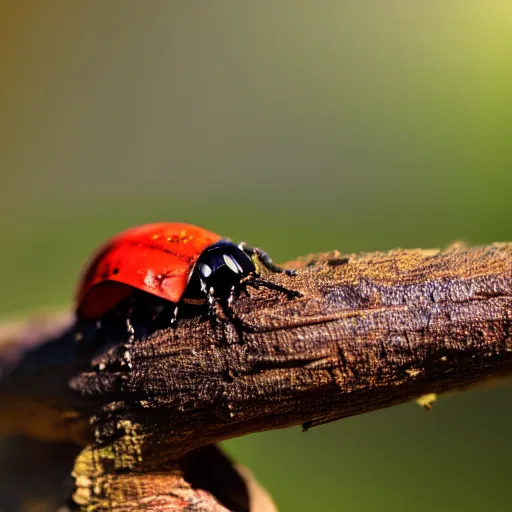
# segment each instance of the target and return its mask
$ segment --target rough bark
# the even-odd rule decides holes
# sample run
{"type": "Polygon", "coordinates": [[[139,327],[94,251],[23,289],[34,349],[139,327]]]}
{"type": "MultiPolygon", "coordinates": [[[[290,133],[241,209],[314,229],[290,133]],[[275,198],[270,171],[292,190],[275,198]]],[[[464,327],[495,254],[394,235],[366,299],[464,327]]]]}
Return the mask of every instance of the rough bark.
{"type": "MultiPolygon", "coordinates": [[[[132,318],[130,330],[117,316],[104,321],[99,328],[94,322],[75,322],[72,318],[39,332],[36,324],[4,336],[4,349],[0,351],[4,376],[0,384],[0,432],[24,434],[54,441],[72,441],[84,447],[75,464],[75,501],[85,510],[172,510],[171,501],[183,497],[182,510],[216,510],[212,503],[227,503],[218,497],[231,486],[217,485],[214,490],[190,486],[192,460],[216,441],[263,430],[302,424],[305,429],[341,418],[397,404],[430,393],[441,393],[511,373],[512,365],[512,243],[467,249],[456,245],[444,251],[403,250],[357,255],[325,254],[315,255],[287,264],[300,270],[294,277],[262,271],[262,277],[273,284],[301,293],[298,297],[273,289],[248,287],[230,310],[219,308],[215,320],[192,314],[180,320],[177,330],[170,327],[168,316],[151,323],[132,318]]],[[[246,505],[228,505],[235,510],[258,510],[246,500],[246,505]]]]}

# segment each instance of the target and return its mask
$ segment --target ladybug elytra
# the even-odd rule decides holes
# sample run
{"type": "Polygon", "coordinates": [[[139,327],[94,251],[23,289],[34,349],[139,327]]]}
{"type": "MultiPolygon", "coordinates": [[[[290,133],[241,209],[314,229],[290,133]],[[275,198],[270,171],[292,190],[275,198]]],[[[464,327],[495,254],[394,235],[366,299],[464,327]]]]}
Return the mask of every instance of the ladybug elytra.
{"type": "MultiPolygon", "coordinates": [[[[243,243],[238,246],[216,234],[199,227],[182,223],[153,223],[129,229],[110,239],[99,251],[87,267],[78,289],[76,312],[82,318],[100,318],[137,290],[143,291],[174,303],[201,304],[219,298],[232,299],[234,291],[249,276],[256,276],[256,269],[251,256],[256,255],[264,266],[275,272],[285,272],[289,275],[294,275],[295,271],[283,269],[274,264],[268,255],[259,249],[246,247],[243,243]]],[[[258,284],[276,289],[280,287],[259,280],[258,284]]]]}

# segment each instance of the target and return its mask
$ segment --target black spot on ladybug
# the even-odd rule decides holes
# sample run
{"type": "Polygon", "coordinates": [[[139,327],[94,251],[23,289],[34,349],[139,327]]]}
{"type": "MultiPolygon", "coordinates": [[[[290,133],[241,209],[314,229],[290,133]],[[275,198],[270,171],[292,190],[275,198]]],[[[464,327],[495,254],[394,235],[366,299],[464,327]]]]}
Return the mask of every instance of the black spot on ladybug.
{"type": "Polygon", "coordinates": [[[113,275],[117,275],[119,272],[119,268],[114,268],[112,272],[113,275]]]}

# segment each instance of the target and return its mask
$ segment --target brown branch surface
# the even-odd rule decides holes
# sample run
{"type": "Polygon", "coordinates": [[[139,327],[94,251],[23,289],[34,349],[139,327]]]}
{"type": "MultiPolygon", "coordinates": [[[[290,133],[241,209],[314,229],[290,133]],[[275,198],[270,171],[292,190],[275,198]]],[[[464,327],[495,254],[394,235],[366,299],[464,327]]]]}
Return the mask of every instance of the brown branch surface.
{"type": "Polygon", "coordinates": [[[151,324],[133,317],[134,336],[118,316],[105,320],[99,329],[94,323],[68,321],[49,336],[47,329],[37,344],[36,327],[31,326],[31,342],[16,352],[16,340],[26,339],[21,329],[10,335],[1,354],[5,376],[0,383],[0,432],[22,432],[45,439],[72,440],[85,447],[75,465],[75,500],[85,507],[93,504],[101,510],[133,510],[120,505],[129,498],[134,501],[163,499],[171,477],[187,478],[186,461],[194,450],[221,440],[253,432],[299,424],[305,428],[407,401],[428,393],[441,393],[511,373],[512,367],[512,243],[467,249],[456,245],[444,251],[403,250],[358,255],[322,254],[291,262],[287,266],[300,268],[296,277],[262,271],[264,279],[302,294],[295,298],[273,289],[248,287],[234,305],[232,314],[225,310],[214,321],[194,315],[180,321],[177,329],[170,328],[165,318],[151,324]]]}

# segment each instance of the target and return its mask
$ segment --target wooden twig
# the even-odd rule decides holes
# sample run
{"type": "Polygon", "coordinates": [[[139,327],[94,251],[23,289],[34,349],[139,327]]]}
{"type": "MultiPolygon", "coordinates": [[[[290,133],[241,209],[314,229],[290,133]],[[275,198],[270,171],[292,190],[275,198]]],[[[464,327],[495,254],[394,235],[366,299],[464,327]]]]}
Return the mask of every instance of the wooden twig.
{"type": "MultiPolygon", "coordinates": [[[[49,338],[44,334],[37,348],[13,355],[15,343],[3,351],[5,377],[0,383],[0,429],[5,432],[19,431],[45,439],[71,439],[85,447],[75,465],[75,500],[84,507],[95,505],[101,510],[133,510],[119,503],[161,497],[174,474],[186,479],[185,462],[193,451],[221,440],[252,432],[301,424],[305,429],[344,417],[393,405],[431,393],[441,393],[511,373],[512,369],[512,243],[467,249],[456,245],[444,251],[403,250],[357,255],[323,254],[288,263],[300,270],[296,277],[263,272],[262,277],[276,285],[301,293],[298,298],[274,289],[249,287],[229,311],[213,320],[194,315],[180,321],[177,329],[172,329],[164,317],[157,325],[133,320],[134,335],[116,321],[104,322],[100,329],[91,323],[69,321],[49,338]],[[45,420],[24,420],[36,406],[45,420]]],[[[24,339],[22,327],[9,341],[24,339]]],[[[30,327],[33,342],[37,326],[30,327]]]]}

